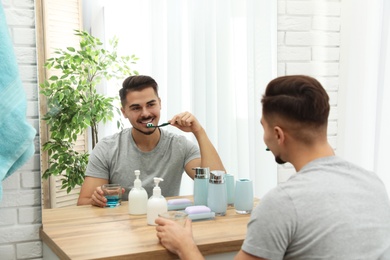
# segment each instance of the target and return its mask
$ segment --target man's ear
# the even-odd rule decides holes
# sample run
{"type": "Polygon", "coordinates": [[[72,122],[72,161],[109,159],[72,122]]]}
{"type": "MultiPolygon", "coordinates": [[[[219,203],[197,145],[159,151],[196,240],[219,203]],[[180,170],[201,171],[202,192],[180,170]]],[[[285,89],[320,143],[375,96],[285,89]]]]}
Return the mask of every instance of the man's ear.
{"type": "Polygon", "coordinates": [[[280,144],[284,143],[285,139],[285,134],[282,128],[278,126],[275,126],[274,129],[274,133],[275,137],[278,141],[278,144],[280,144]]]}

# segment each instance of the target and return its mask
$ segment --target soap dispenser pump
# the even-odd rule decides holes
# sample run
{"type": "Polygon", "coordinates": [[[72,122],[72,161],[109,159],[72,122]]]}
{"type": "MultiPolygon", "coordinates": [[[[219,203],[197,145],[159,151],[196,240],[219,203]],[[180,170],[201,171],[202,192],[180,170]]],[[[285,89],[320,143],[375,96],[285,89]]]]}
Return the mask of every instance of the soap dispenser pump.
{"type": "Polygon", "coordinates": [[[164,181],[163,180],[162,178],[155,177],[154,180],[155,186],[153,189],[153,194],[149,199],[147,203],[147,223],[150,225],[156,225],[155,223],[155,219],[157,218],[159,214],[164,213],[168,211],[167,202],[165,198],[161,195],[161,189],[159,186],[160,181],[164,181]]]}
{"type": "Polygon", "coordinates": [[[128,204],[129,214],[134,215],[139,215],[146,214],[147,212],[147,206],[148,196],[146,191],[142,186],[142,182],[139,178],[140,174],[140,170],[136,170],[134,171],[136,178],[134,181],[134,186],[130,191],[128,197],[128,204]]]}

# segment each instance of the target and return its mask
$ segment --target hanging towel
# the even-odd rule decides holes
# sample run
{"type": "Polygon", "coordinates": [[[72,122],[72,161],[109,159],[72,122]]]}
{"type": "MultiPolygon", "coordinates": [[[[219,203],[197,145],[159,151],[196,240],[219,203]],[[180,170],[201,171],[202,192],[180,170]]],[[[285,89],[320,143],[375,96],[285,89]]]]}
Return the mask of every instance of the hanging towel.
{"type": "Polygon", "coordinates": [[[18,71],[18,66],[14,52],[12,43],[5,17],[3,7],[0,1],[0,201],[2,201],[2,181],[13,173],[25,163],[35,153],[34,140],[37,131],[26,121],[26,97],[18,71]]]}

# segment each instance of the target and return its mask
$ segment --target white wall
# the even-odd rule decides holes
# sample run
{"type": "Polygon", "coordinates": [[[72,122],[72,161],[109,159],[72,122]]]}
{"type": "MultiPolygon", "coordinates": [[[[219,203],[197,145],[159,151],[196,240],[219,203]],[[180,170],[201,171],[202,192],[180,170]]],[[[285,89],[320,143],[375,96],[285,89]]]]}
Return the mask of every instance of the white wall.
{"type": "Polygon", "coordinates": [[[338,136],[338,155],[368,170],[374,171],[383,181],[390,196],[390,177],[388,167],[388,148],[390,144],[390,118],[388,114],[390,110],[390,87],[390,0],[355,0],[355,1],[342,1],[342,12],[344,13],[341,28],[344,32],[341,37],[340,78],[339,101],[339,118],[340,122],[338,136]],[[347,11],[353,9],[353,13],[347,11]]]}
{"type": "MultiPolygon", "coordinates": [[[[340,0],[278,0],[278,76],[296,74],[304,74],[312,76],[318,79],[327,91],[330,97],[331,109],[329,118],[328,137],[330,143],[334,149],[337,149],[336,145],[337,131],[337,98],[339,83],[340,15],[340,9],[341,5],[340,0]]],[[[288,179],[295,171],[290,164],[279,166],[278,173],[278,181],[282,182],[288,179]]]]}
{"type": "MultiPolygon", "coordinates": [[[[340,26],[340,0],[279,0],[278,5],[278,75],[295,74],[308,74],[316,77],[323,83],[331,98],[332,105],[329,128],[329,137],[334,149],[337,130],[337,99],[340,26]]],[[[37,142],[37,152],[33,159],[4,182],[4,199],[0,204],[0,259],[37,259],[42,258],[42,248],[38,233],[41,224],[40,205],[39,147],[37,142]]],[[[35,48],[34,0],[1,0],[4,6],[8,22],[15,46],[16,54],[20,65],[21,75],[28,98],[28,111],[27,116],[38,131],[38,101],[35,48]]],[[[292,172],[291,166],[284,166],[279,169],[279,180],[284,181],[292,172]]]]}
{"type": "MultiPolygon", "coordinates": [[[[2,202],[0,202],[0,259],[40,259],[42,256],[42,244],[39,238],[39,229],[41,225],[40,175],[39,144],[39,140],[36,136],[36,153],[31,160],[20,169],[3,182],[4,193],[2,202]]],[[[13,40],[15,52],[19,66],[21,77],[27,97],[27,116],[29,121],[39,133],[38,120],[38,98],[35,37],[35,25],[34,0],[1,0],[9,27],[11,36],[13,40]]]]}

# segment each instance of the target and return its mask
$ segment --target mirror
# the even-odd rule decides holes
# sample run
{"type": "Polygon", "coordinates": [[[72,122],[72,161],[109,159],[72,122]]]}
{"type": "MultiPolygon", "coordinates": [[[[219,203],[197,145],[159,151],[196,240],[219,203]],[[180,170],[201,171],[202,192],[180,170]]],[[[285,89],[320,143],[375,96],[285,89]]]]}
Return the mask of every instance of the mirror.
{"type": "MultiPolygon", "coordinates": [[[[268,159],[262,140],[262,130],[258,120],[252,119],[260,119],[260,99],[263,88],[275,75],[276,39],[276,3],[262,3],[268,1],[199,1],[107,0],[63,1],[61,11],[57,14],[53,12],[59,8],[48,1],[42,0],[42,5],[36,0],[37,8],[42,9],[43,14],[41,38],[46,49],[38,50],[41,64],[51,55],[54,46],[67,47],[69,35],[72,35],[75,23],[68,21],[72,18],[77,22],[83,17],[84,30],[105,41],[116,35],[119,39],[119,51],[125,55],[136,55],[139,59],[134,68],[141,74],[151,75],[158,83],[162,102],[161,120],[165,120],[182,111],[191,111],[203,125],[225,164],[225,168],[239,177],[253,178],[256,188],[256,177],[249,175],[255,172],[268,173],[260,177],[263,186],[272,187],[276,184],[276,168],[266,163],[268,159]],[[67,25],[59,24],[59,17],[63,17],[67,25]]],[[[59,190],[59,181],[53,178],[42,183],[43,208],[57,207],[75,205],[78,196],[77,191],[73,191],[73,195],[67,195],[65,191],[59,190]],[[70,202],[62,203],[70,196],[70,202]]],[[[101,127],[100,136],[112,135],[117,129],[113,123],[101,127]]],[[[117,95],[118,87],[102,86],[102,93],[113,96],[117,95]]],[[[192,189],[192,180],[184,180],[182,189],[187,195],[192,189]]],[[[47,140],[47,132],[44,125],[41,129],[41,144],[47,140]]],[[[46,111],[46,102],[41,98],[40,109],[41,117],[46,111]]],[[[47,157],[42,151],[42,170],[46,169],[47,157]]],[[[40,72],[40,83],[48,73],[41,68],[40,72]]]]}

